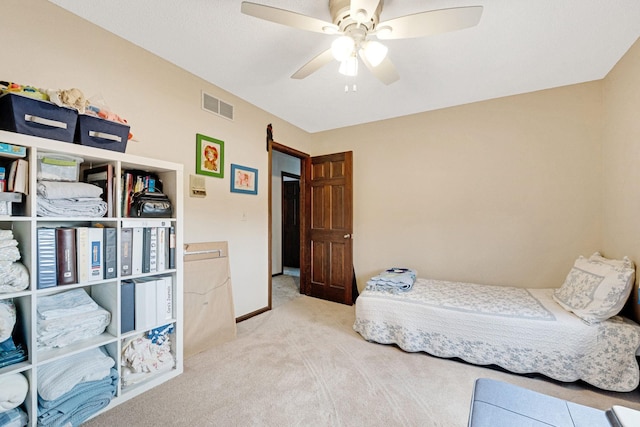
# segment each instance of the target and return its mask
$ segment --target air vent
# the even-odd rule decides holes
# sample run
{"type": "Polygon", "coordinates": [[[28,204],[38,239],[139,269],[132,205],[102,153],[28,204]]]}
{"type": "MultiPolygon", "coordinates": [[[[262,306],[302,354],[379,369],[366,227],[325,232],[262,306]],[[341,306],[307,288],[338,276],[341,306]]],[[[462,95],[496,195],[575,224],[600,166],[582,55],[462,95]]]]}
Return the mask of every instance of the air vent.
{"type": "Polygon", "coordinates": [[[234,107],[230,104],[202,91],[202,109],[217,115],[228,119],[233,121],[234,111],[234,107]]]}

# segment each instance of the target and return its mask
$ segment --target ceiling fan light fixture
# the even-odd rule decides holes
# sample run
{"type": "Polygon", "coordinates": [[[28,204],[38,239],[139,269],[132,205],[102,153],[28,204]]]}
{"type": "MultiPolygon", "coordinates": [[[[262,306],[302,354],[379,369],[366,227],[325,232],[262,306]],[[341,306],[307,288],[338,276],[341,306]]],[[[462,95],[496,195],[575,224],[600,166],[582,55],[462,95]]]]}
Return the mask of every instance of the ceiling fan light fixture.
{"type": "Polygon", "coordinates": [[[347,59],[341,62],[339,69],[339,73],[348,76],[352,77],[357,76],[358,68],[358,61],[356,56],[352,55],[347,59]]]}
{"type": "Polygon", "coordinates": [[[364,55],[369,63],[373,67],[377,67],[385,58],[389,49],[386,46],[379,42],[375,41],[368,41],[363,45],[364,55]]]}
{"type": "Polygon", "coordinates": [[[343,62],[352,56],[355,45],[354,41],[351,37],[345,36],[340,36],[332,42],[331,49],[332,54],[334,58],[338,61],[343,62]]]}

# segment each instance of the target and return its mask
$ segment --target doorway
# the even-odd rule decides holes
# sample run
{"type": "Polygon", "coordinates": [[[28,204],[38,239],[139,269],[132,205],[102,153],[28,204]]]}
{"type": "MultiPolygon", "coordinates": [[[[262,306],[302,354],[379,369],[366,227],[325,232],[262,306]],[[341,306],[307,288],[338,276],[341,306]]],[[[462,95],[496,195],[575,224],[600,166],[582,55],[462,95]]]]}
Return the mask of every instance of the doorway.
{"type": "Polygon", "coordinates": [[[273,291],[273,277],[284,271],[281,259],[280,239],[281,213],[277,208],[282,203],[280,199],[273,196],[281,191],[280,174],[274,173],[278,168],[277,160],[283,153],[294,158],[294,162],[300,166],[299,177],[299,265],[299,293],[344,304],[352,305],[357,293],[353,271],[353,200],[353,155],[352,151],[312,157],[307,154],[270,140],[269,153],[269,234],[268,238],[270,259],[269,266],[268,309],[272,309],[273,291]]]}
{"type": "Polygon", "coordinates": [[[281,215],[282,247],[282,261],[283,275],[300,268],[300,176],[287,172],[281,172],[282,182],[282,189],[281,193],[282,205],[281,215]]]}
{"type": "Polygon", "coordinates": [[[271,255],[269,287],[269,310],[295,295],[300,295],[301,269],[301,242],[304,208],[301,202],[301,198],[304,193],[304,179],[305,159],[310,157],[306,154],[275,142],[271,142],[270,161],[269,210],[270,218],[269,251],[271,255]]]}

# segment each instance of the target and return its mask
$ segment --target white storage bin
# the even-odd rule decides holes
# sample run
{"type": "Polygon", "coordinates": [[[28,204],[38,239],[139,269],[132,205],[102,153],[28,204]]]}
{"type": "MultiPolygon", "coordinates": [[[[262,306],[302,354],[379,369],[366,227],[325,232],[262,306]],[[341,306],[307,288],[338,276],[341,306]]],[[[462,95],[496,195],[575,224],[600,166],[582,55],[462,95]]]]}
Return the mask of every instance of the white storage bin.
{"type": "Polygon", "coordinates": [[[60,181],[65,181],[76,182],[79,178],[79,168],[84,159],[74,156],[50,153],[38,153],[37,158],[37,180],[60,181]]]}

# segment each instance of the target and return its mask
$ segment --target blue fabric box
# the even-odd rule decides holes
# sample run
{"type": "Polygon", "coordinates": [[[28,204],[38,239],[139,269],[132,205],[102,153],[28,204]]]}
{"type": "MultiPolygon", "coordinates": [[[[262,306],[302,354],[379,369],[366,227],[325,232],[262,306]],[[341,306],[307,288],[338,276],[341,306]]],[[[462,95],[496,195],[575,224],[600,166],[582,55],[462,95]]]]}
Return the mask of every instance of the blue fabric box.
{"type": "Polygon", "coordinates": [[[36,99],[12,93],[7,93],[0,96],[0,128],[9,131],[67,142],[73,142],[78,114],[75,110],[58,106],[50,102],[36,99]]]}
{"type": "Polygon", "coordinates": [[[84,145],[120,152],[125,152],[129,134],[130,127],[126,125],[108,120],[103,119],[93,116],[80,114],[78,117],[78,121],[76,129],[75,142],[84,145]]]}
{"type": "Polygon", "coordinates": [[[468,427],[502,427],[525,426],[584,427],[611,427],[606,412],[601,410],[540,393],[507,383],[486,378],[478,378],[475,383],[469,416],[468,427]]]}

